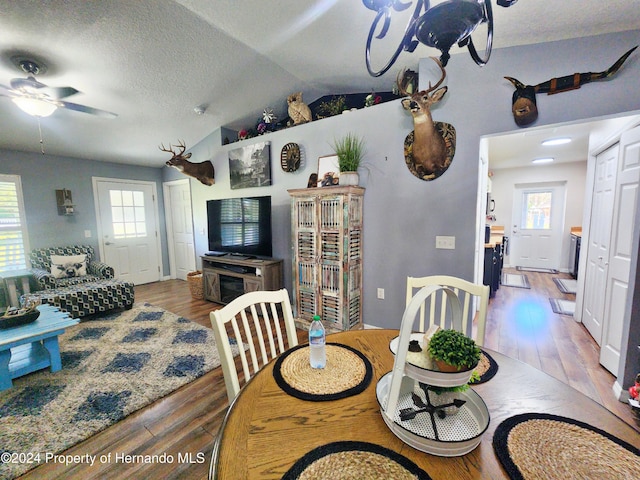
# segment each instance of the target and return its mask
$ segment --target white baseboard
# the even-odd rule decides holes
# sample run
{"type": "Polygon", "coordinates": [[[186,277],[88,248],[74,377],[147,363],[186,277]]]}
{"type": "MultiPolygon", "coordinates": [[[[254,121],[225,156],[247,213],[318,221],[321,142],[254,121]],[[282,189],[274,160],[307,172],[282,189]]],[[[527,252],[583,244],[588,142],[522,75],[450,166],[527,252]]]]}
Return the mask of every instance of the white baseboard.
{"type": "Polygon", "coordinates": [[[612,390],[614,395],[620,402],[627,403],[629,398],[629,394],[627,390],[626,390],[619,384],[617,380],[616,380],[612,386],[612,390]]]}
{"type": "Polygon", "coordinates": [[[367,324],[363,324],[363,328],[366,329],[380,329],[383,327],[380,327],[372,325],[367,324]]]}

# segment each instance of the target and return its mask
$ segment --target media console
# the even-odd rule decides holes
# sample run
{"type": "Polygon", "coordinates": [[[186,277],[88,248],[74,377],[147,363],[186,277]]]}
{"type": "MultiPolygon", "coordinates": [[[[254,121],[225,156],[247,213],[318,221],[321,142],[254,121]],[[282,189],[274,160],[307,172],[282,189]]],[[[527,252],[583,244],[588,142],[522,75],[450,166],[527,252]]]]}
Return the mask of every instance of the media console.
{"type": "Polygon", "coordinates": [[[270,258],[249,258],[245,256],[225,255],[219,256],[201,255],[205,299],[217,303],[226,304],[244,293],[260,290],[277,290],[283,288],[283,260],[270,258]]]}

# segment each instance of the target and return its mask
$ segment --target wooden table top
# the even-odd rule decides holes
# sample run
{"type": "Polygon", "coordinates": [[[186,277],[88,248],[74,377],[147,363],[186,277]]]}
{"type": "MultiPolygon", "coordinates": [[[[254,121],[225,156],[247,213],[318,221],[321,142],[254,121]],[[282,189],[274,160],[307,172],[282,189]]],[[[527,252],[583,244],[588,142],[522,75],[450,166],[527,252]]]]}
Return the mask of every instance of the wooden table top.
{"type": "Polygon", "coordinates": [[[233,403],[221,428],[213,451],[217,462],[213,477],[225,480],[250,479],[279,479],[301,457],[314,448],[332,442],[349,440],[374,443],[395,451],[412,460],[435,480],[446,479],[508,478],[494,452],[492,442],[495,429],[504,420],[514,415],[535,412],[548,413],[573,418],[602,429],[640,449],[640,436],[632,427],[594,401],[554,378],[528,365],[487,349],[499,367],[497,374],[486,383],[471,387],[483,398],[490,412],[490,424],[477,448],[462,457],[439,457],[416,450],[400,441],[383,422],[375,392],[377,380],[393,368],[394,357],[389,349],[389,341],[399,334],[397,330],[368,329],[337,333],[327,337],[327,341],[348,345],[362,352],[371,362],[374,373],[372,382],[363,393],[343,399],[325,402],[303,401],[288,395],[278,387],[272,375],[274,360],[248,382],[233,403]]]}

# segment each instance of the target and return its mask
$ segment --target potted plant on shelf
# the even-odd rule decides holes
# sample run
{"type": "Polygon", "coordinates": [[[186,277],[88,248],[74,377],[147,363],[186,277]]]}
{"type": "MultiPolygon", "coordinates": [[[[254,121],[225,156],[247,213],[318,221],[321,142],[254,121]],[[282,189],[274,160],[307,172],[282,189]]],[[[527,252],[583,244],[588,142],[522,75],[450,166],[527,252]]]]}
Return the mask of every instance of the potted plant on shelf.
{"type": "Polygon", "coordinates": [[[480,349],[473,340],[462,333],[451,329],[443,329],[436,332],[430,340],[428,348],[428,352],[435,362],[439,370],[445,372],[455,372],[471,370],[476,367],[480,359],[481,352],[480,349]]]}
{"type": "Polygon", "coordinates": [[[359,181],[359,177],[357,171],[361,163],[364,152],[364,140],[351,133],[349,133],[342,138],[334,140],[333,147],[335,152],[338,157],[338,164],[340,172],[339,185],[358,185],[359,181]]]}

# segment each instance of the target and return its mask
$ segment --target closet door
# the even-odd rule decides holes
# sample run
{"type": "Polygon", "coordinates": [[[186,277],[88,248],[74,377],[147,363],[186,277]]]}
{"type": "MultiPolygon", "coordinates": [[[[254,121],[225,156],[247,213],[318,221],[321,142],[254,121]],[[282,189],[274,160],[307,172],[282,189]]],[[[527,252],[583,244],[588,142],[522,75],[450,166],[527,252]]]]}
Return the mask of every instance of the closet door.
{"type": "Polygon", "coordinates": [[[604,310],[604,293],[606,286],[610,242],[618,157],[619,144],[615,144],[596,156],[595,179],[591,215],[591,225],[587,245],[587,257],[585,274],[584,297],[582,315],[582,322],[595,340],[600,346],[602,337],[602,326],[604,310]]]}
{"type": "Polygon", "coordinates": [[[632,268],[635,276],[635,265],[631,266],[631,260],[634,241],[634,230],[637,206],[640,196],[640,126],[621,135],[620,152],[615,190],[615,195],[610,249],[609,250],[607,283],[604,298],[604,309],[600,363],[617,377],[625,321],[629,321],[630,313],[626,318],[625,313],[627,303],[628,285],[632,268]]]}

